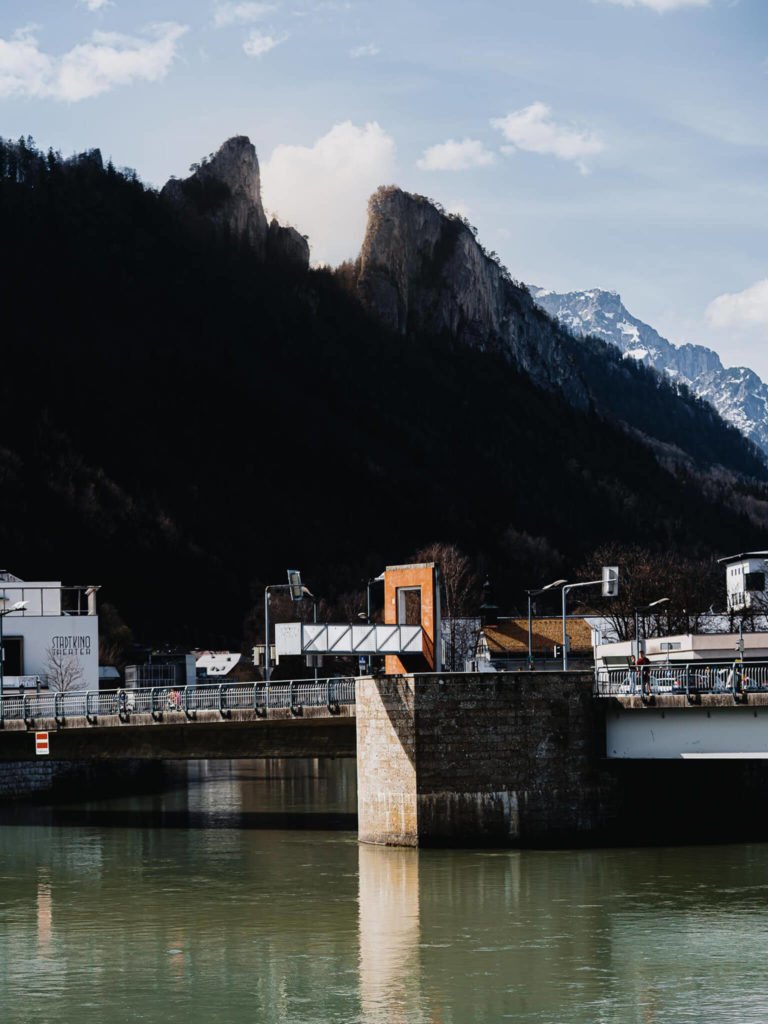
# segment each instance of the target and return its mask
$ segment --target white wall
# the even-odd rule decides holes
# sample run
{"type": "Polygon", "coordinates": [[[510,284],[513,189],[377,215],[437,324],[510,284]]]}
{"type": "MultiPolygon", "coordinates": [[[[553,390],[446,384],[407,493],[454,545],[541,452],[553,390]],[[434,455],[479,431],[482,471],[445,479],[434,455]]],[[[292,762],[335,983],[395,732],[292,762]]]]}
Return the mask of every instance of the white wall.
{"type": "Polygon", "coordinates": [[[49,651],[59,652],[66,659],[72,659],[83,668],[83,677],[77,681],[76,689],[98,689],[98,651],[99,645],[98,620],[97,616],[64,616],[50,615],[38,616],[9,614],[3,618],[3,637],[23,637],[23,675],[39,675],[44,681],[49,671],[48,665],[49,651]]]}
{"type": "Polygon", "coordinates": [[[713,708],[695,707],[663,710],[655,709],[609,711],[606,716],[606,756],[613,759],[667,759],[768,758],[768,707],[737,707],[713,708]]]}

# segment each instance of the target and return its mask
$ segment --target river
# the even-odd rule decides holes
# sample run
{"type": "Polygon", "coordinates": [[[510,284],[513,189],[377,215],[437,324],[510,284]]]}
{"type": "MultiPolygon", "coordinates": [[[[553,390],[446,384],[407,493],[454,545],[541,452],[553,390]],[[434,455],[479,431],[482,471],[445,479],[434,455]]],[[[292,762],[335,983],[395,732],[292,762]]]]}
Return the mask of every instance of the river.
{"type": "Polygon", "coordinates": [[[560,851],[412,851],[359,846],[354,831],[355,783],[353,762],[203,762],[181,769],[176,785],[161,794],[65,805],[0,807],[0,1021],[4,1024],[130,1024],[494,1024],[501,1021],[582,1024],[742,1024],[768,1021],[768,845],[560,851]]]}

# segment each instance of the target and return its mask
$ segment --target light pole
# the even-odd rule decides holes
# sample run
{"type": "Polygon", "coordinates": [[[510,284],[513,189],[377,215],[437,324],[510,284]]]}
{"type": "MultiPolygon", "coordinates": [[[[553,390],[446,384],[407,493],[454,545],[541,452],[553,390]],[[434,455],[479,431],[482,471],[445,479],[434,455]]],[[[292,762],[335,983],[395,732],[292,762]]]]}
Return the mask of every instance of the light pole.
{"type": "Polygon", "coordinates": [[[563,586],[568,582],[562,579],[553,582],[543,587],[526,590],[528,602],[528,668],[531,669],[533,663],[532,640],[532,598],[541,594],[549,590],[563,586]]]}
{"type": "Polygon", "coordinates": [[[568,645],[566,605],[568,592],[573,589],[592,586],[601,585],[603,589],[603,596],[610,597],[617,597],[619,586],[619,570],[617,566],[603,566],[601,579],[564,585],[562,589],[562,667],[564,672],[568,670],[568,645]]]}
{"type": "MultiPolygon", "coordinates": [[[[639,619],[640,613],[646,613],[655,607],[668,603],[669,598],[663,597],[643,606],[639,606],[634,609],[635,615],[635,645],[636,649],[635,653],[636,661],[640,655],[640,646],[639,619]]],[[[642,631],[645,633],[645,629],[642,631]]]]}
{"type": "Polygon", "coordinates": [[[300,572],[296,570],[287,570],[288,584],[270,585],[265,587],[264,609],[265,621],[265,643],[264,666],[264,679],[268,682],[271,674],[269,633],[270,627],[269,605],[271,592],[275,590],[290,590],[292,601],[300,601],[308,594],[312,596],[307,588],[302,585],[300,572]]]}
{"type": "MultiPolygon", "coordinates": [[[[4,695],[4,652],[3,621],[6,616],[14,612],[27,610],[28,601],[16,601],[10,608],[0,610],[0,708],[4,695]]],[[[7,602],[7,598],[3,596],[0,601],[7,602]]]]}
{"type": "MultiPolygon", "coordinates": [[[[374,584],[384,582],[386,573],[382,572],[376,577],[368,579],[366,585],[366,623],[371,626],[372,618],[372,587],[374,584]]],[[[369,676],[372,670],[372,655],[366,655],[366,668],[369,676]]]]}

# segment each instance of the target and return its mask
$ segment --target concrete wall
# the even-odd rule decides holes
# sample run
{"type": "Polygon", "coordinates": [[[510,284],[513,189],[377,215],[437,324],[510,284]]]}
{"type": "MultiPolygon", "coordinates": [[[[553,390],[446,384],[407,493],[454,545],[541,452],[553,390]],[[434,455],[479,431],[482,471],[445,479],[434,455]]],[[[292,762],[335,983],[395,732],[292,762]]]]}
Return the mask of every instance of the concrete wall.
{"type": "Polygon", "coordinates": [[[720,697],[723,704],[719,706],[706,699],[705,706],[683,707],[651,707],[627,710],[614,701],[606,712],[606,753],[608,758],[655,759],[695,759],[699,758],[755,760],[768,758],[768,705],[754,703],[761,695],[752,695],[752,704],[734,705],[731,696],[720,697]]]}
{"type": "Polygon", "coordinates": [[[357,689],[358,805],[360,839],[366,842],[399,845],[511,845],[568,841],[578,834],[599,830],[607,803],[599,764],[602,752],[601,729],[592,698],[591,673],[520,673],[502,674],[430,675],[358,680],[357,689]]]}
{"type": "Polygon", "coordinates": [[[288,710],[273,709],[266,721],[252,711],[234,708],[224,721],[217,712],[198,712],[195,719],[188,721],[182,712],[164,712],[161,720],[155,722],[149,714],[132,714],[125,723],[117,716],[99,716],[97,724],[89,724],[85,718],[67,718],[64,726],[57,728],[54,721],[38,720],[34,729],[27,729],[21,720],[7,720],[0,734],[0,774],[5,762],[40,760],[35,751],[34,730],[49,731],[49,761],[94,760],[102,762],[131,759],[164,760],[254,758],[355,757],[355,724],[349,708],[341,707],[347,714],[332,715],[325,708],[306,709],[306,715],[293,717],[288,710]]]}
{"type": "MultiPolygon", "coordinates": [[[[57,795],[78,799],[107,794],[112,795],[140,791],[146,788],[154,788],[166,778],[163,762],[130,760],[109,762],[53,761],[40,758],[36,761],[8,762],[0,764],[0,804],[10,801],[35,798],[46,799],[57,795]]],[[[0,811],[0,826],[4,822],[0,811]]]]}

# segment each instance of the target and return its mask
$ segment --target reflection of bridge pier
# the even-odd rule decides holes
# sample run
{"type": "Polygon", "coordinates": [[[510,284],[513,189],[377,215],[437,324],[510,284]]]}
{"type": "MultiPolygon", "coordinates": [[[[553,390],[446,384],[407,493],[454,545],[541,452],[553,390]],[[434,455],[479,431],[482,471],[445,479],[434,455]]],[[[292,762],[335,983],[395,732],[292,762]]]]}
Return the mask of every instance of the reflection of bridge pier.
{"type": "Polygon", "coordinates": [[[360,952],[360,994],[362,1014],[367,1024],[419,1024],[421,995],[420,986],[419,854],[412,850],[385,849],[362,845],[359,849],[359,930],[360,952]]]}

